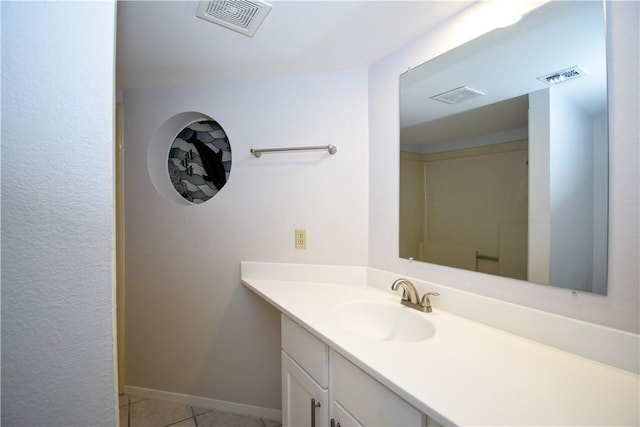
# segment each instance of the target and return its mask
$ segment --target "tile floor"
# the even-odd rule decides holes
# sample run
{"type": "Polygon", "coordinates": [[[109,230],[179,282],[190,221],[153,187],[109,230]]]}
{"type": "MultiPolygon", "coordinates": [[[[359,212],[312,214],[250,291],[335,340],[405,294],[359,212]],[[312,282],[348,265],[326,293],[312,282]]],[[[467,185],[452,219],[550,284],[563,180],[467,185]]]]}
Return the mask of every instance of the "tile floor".
{"type": "Polygon", "coordinates": [[[205,409],[166,401],[144,398],[122,393],[119,397],[120,413],[120,427],[250,427],[281,427],[280,422],[274,421],[214,410],[205,409]]]}

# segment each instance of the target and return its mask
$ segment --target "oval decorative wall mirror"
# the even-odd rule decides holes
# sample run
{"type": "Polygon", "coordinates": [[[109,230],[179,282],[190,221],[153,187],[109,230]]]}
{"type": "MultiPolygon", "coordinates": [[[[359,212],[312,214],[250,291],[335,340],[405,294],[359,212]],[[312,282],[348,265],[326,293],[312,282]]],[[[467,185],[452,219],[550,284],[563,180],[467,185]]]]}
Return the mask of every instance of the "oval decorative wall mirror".
{"type": "Polygon", "coordinates": [[[181,130],[172,143],[168,158],[168,172],[174,188],[183,198],[192,203],[201,203],[207,201],[219,192],[229,179],[232,161],[230,143],[224,130],[215,120],[201,120],[192,123],[181,130]]]}

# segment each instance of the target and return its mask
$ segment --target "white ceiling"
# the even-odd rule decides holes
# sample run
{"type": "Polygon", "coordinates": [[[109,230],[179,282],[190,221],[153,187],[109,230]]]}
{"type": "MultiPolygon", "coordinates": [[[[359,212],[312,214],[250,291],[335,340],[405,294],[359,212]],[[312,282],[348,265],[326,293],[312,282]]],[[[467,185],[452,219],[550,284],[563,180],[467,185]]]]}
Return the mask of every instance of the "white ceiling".
{"type": "Polygon", "coordinates": [[[448,19],[470,5],[474,1],[381,1],[373,0],[363,1],[349,0],[339,1],[273,0],[271,12],[252,38],[195,17],[198,1],[119,1],[117,28],[117,85],[119,89],[223,80],[257,78],[277,75],[345,68],[371,64],[448,19]]]}

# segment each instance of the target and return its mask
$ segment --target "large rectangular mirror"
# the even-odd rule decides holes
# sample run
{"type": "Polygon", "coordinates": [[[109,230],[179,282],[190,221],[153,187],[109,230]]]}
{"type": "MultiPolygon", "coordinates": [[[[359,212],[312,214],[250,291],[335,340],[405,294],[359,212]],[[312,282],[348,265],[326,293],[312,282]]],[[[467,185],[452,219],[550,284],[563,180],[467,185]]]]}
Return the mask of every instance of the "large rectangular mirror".
{"type": "Polygon", "coordinates": [[[400,75],[400,257],[593,293],[606,294],[607,260],[608,152],[607,79],[604,3],[595,1],[549,2],[533,11],[513,26],[495,30],[400,75]]]}

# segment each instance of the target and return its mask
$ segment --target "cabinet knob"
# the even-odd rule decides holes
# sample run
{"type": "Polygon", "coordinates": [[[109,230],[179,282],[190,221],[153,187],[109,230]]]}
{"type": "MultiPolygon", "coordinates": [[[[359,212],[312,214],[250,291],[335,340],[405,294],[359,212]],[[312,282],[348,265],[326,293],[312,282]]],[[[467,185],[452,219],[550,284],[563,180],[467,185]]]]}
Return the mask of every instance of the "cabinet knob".
{"type": "Polygon", "coordinates": [[[316,408],[322,407],[321,406],[320,402],[316,402],[315,398],[311,398],[311,427],[316,427],[316,408]]]}

